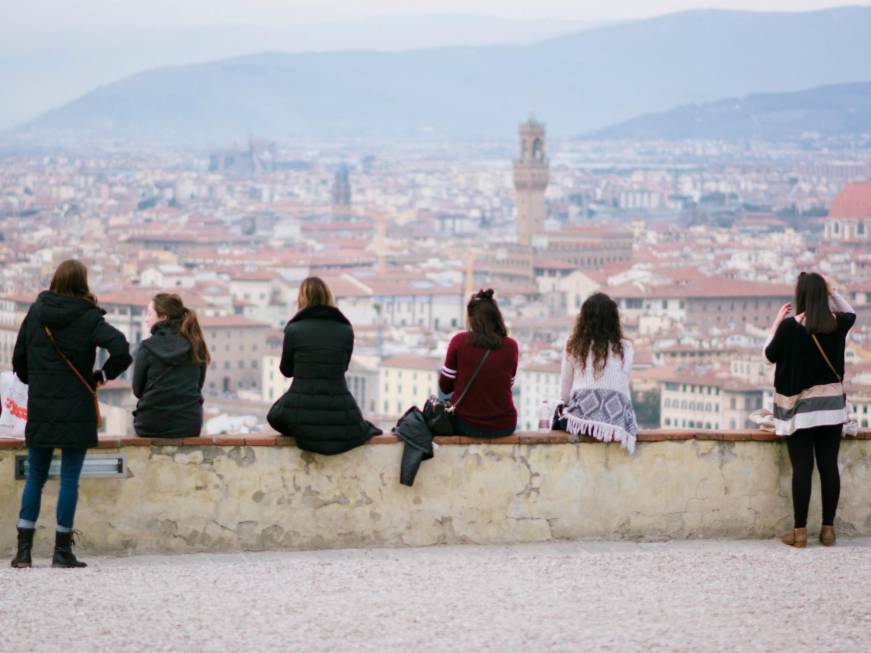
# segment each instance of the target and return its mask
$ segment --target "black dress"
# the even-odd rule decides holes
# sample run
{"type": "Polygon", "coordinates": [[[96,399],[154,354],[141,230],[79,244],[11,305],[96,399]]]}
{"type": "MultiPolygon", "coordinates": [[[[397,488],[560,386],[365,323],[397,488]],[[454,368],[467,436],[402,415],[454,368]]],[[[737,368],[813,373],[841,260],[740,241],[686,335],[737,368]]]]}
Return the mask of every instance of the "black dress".
{"type": "Polygon", "coordinates": [[[284,376],[294,378],[290,388],[272,407],[267,418],[271,426],[282,434],[295,437],[299,448],[322,454],[338,454],[365,443],[373,436],[382,433],[379,429],[364,419],[346,384],[345,376],[353,350],[354,336],[351,324],[337,308],[326,306],[316,306],[301,311],[286,325],[280,369],[284,376]]]}

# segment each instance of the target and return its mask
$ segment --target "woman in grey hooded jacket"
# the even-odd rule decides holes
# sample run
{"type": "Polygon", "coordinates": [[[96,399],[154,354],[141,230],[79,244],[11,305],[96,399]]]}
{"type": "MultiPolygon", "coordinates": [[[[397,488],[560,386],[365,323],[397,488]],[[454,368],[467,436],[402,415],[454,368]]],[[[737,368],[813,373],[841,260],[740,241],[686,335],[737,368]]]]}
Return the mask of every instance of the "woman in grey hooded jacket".
{"type": "Polygon", "coordinates": [[[177,294],[157,294],[147,308],[146,321],[151,327],[152,335],[140,344],[136,356],[132,387],[134,395],[139,399],[134,415],[134,429],[139,436],[175,438],[199,436],[203,422],[203,401],[202,390],[210,357],[195,312],[185,306],[177,294]]]}

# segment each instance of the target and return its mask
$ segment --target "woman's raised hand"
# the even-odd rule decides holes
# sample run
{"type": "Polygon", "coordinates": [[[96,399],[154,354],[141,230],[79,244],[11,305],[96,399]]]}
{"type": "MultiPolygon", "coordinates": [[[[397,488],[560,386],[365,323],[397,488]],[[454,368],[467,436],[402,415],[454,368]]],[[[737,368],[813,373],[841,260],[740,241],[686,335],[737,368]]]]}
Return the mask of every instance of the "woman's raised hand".
{"type": "Polygon", "coordinates": [[[772,326],[776,329],[780,324],[789,314],[792,310],[792,303],[787,303],[782,305],[777,314],[772,326]]]}

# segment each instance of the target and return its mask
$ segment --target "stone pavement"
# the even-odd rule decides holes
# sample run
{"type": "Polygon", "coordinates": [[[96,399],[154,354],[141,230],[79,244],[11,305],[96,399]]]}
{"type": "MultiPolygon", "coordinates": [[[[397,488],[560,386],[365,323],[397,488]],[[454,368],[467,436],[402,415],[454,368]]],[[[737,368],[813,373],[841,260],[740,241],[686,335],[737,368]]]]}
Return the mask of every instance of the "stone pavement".
{"type": "Polygon", "coordinates": [[[616,651],[790,651],[871,651],[871,540],[845,540],[831,550],[815,544],[804,550],[792,550],[774,541],[703,541],[652,543],[569,542],[515,546],[479,546],[103,558],[85,558],[93,566],[83,571],[50,569],[44,558],[31,570],[0,569],[0,651],[19,652],[137,651],[232,652],[253,651],[404,651],[616,651]]]}

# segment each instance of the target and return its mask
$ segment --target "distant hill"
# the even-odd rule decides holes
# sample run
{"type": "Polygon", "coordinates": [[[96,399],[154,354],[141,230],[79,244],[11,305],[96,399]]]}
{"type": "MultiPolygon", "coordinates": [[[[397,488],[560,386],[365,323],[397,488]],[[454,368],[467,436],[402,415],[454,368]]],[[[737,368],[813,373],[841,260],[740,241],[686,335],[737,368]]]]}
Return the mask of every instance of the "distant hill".
{"type": "Polygon", "coordinates": [[[258,26],[243,25],[151,28],[131,26],[116,29],[96,28],[86,32],[74,28],[58,33],[38,33],[4,30],[0,21],[0,79],[3,83],[3,100],[0,104],[0,130],[11,127],[76,98],[98,86],[150,68],[198,63],[270,51],[294,52],[354,50],[394,51],[444,46],[477,46],[497,44],[527,44],[604,24],[548,19],[504,19],[487,16],[455,14],[408,14],[339,21],[290,25],[258,26]]]}
{"type": "Polygon", "coordinates": [[[512,138],[519,120],[532,108],[554,136],[567,136],[595,130],[645,114],[726,97],[794,91],[824,85],[871,80],[871,7],[853,7],[806,13],[762,13],[719,11],[695,11],[594,29],[525,46],[450,47],[386,53],[366,51],[298,54],[272,53],[194,65],[153,69],[96,89],[77,100],[41,116],[15,132],[15,140],[40,144],[112,139],[184,144],[214,144],[239,139],[250,133],[276,139],[324,138],[365,140],[446,138],[467,139],[512,138]]]}
{"type": "Polygon", "coordinates": [[[593,137],[634,140],[669,140],[692,139],[739,140],[756,138],[771,141],[796,140],[811,134],[829,137],[871,135],[871,82],[825,86],[791,93],[749,95],[743,98],[731,98],[709,103],[682,106],[669,111],[645,115],[596,132],[593,137]]]}

